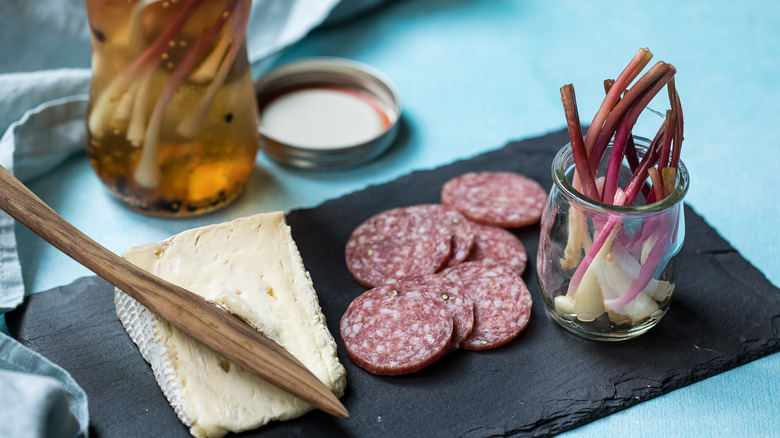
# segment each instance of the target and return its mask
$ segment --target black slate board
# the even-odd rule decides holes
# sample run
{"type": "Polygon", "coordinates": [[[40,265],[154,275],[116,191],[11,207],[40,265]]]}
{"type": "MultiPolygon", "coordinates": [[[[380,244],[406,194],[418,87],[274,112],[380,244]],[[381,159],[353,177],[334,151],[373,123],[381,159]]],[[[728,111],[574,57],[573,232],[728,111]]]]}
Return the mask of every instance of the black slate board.
{"type": "MultiPolygon", "coordinates": [[[[546,435],[563,432],[625,408],[780,350],[780,291],[744,259],[700,217],[686,206],[686,239],[681,260],[681,273],[671,310],[656,328],[636,339],[619,343],[599,343],[576,338],[555,325],[544,310],[534,273],[539,227],[514,230],[528,249],[529,263],[524,278],[535,298],[530,325],[517,339],[498,349],[481,352],[457,351],[422,371],[404,376],[376,377],[353,365],[345,356],[338,335],[338,321],[351,300],[365,289],[351,279],[343,260],[343,248],[352,230],[370,215],[393,207],[439,201],[439,189],[448,178],[473,170],[507,170],[520,172],[550,187],[549,167],[556,150],[568,140],[563,131],[538,138],[512,143],[501,149],[430,171],[422,171],[327,202],[316,208],[290,212],[287,220],[313,279],[330,329],[339,344],[340,357],[348,372],[348,388],[343,400],[352,417],[343,421],[315,411],[293,421],[274,423],[239,436],[277,437],[306,436],[398,437],[402,436],[463,437],[546,435]]],[[[90,276],[63,287],[29,297],[24,306],[6,316],[12,335],[68,370],[88,393],[92,436],[189,436],[157,387],[150,370],[114,315],[111,285],[90,276]]]]}

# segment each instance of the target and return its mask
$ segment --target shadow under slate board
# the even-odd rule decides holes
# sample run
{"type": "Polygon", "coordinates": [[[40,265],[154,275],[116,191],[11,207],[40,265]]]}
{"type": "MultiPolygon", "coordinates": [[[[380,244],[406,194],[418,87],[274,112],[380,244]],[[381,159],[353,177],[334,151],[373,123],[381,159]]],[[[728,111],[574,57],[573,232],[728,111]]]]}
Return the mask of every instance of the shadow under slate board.
{"type": "MultiPolygon", "coordinates": [[[[355,366],[344,353],[339,334],[338,322],[351,301],[365,290],[352,279],[345,266],[343,251],[351,231],[369,216],[393,207],[439,202],[439,189],[447,179],[469,171],[513,171],[523,173],[550,188],[549,166],[554,155],[568,137],[564,130],[537,138],[511,143],[501,149],[432,170],[415,172],[386,184],[373,186],[310,209],[292,211],[287,218],[306,265],[314,281],[329,328],[339,344],[339,357],[347,369],[348,385],[343,401],[352,416],[344,421],[316,411],[294,420],[275,423],[238,435],[248,437],[400,437],[404,436],[465,437],[547,435],[562,432],[780,350],[780,292],[696,214],[686,206],[686,238],[681,259],[681,274],[671,309],[659,325],[638,339],[617,343],[599,343],[576,338],[555,325],[543,307],[534,273],[539,226],[513,230],[528,249],[529,263],[524,277],[534,299],[531,321],[525,331],[509,344],[490,351],[456,351],[417,373],[392,377],[374,376],[355,366]]],[[[87,277],[68,285],[29,297],[25,305],[6,316],[13,336],[69,371],[88,393],[92,436],[189,436],[157,386],[152,373],[114,315],[112,286],[97,277],[87,277]]]]}

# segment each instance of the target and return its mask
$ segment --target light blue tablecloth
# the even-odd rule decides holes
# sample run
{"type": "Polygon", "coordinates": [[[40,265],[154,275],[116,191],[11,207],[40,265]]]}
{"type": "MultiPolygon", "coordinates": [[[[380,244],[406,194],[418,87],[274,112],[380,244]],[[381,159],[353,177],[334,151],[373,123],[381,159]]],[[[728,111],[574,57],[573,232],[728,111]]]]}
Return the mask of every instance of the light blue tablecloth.
{"type": "MultiPolygon", "coordinates": [[[[685,109],[686,137],[682,156],[693,178],[687,201],[774,284],[780,286],[780,204],[770,192],[776,187],[780,160],[775,131],[780,115],[780,4],[768,1],[660,1],[648,2],[505,0],[395,1],[352,20],[318,29],[275,59],[254,65],[256,77],[275,64],[308,56],[341,56],[367,63],[389,75],[402,94],[408,138],[377,161],[342,171],[305,171],[279,167],[263,156],[244,196],[228,209],[197,219],[161,220],[132,213],[110,200],[92,172],[83,153],[76,153],[46,174],[27,181],[30,187],[68,220],[116,253],[132,245],[158,240],[185,229],[258,212],[309,207],[369,185],[386,182],[416,169],[431,168],[503,146],[507,142],[561,129],[565,123],[558,89],[567,82],[575,85],[581,114],[587,123],[603,97],[602,79],[616,76],[639,47],[648,47],[656,56],[677,66],[677,85],[685,109]]],[[[776,436],[780,427],[780,354],[775,354],[620,412],[568,433],[573,436],[636,435],[776,436]]],[[[90,273],[28,232],[16,227],[25,290],[40,292],[90,273]]],[[[74,55],[73,63],[62,67],[88,67],[88,59],[74,55]]]]}

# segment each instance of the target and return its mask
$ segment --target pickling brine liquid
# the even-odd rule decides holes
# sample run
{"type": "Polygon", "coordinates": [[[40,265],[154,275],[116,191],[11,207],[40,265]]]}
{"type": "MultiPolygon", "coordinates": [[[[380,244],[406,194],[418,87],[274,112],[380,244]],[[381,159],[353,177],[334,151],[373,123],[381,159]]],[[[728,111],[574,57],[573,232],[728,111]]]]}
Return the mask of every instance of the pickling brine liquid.
{"type": "Polygon", "coordinates": [[[92,64],[93,73],[87,119],[88,131],[87,153],[93,169],[112,194],[133,208],[153,215],[176,216],[200,214],[224,206],[240,194],[253,170],[258,146],[257,109],[252,79],[246,52],[245,35],[251,0],[181,0],[151,1],[86,0],[91,29],[93,53],[92,64]]]}

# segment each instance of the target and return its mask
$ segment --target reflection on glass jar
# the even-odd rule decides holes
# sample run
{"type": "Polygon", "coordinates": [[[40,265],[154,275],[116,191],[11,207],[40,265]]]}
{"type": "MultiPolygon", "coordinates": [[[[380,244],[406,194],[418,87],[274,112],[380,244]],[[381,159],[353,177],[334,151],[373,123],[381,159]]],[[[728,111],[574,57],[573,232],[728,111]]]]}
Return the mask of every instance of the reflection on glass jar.
{"type": "Polygon", "coordinates": [[[200,214],[226,205],[241,192],[253,169],[258,146],[256,102],[246,48],[246,29],[252,0],[168,0],[164,1],[144,0],[129,1],[85,0],[92,36],[92,81],[87,119],[88,131],[87,153],[94,170],[113,195],[133,208],[151,214],[167,216],[200,214]]]}
{"type": "MultiPolygon", "coordinates": [[[[683,163],[679,162],[673,193],[660,201],[646,205],[642,199],[631,206],[619,207],[592,200],[575,190],[571,182],[574,174],[574,160],[571,148],[568,144],[555,157],[552,167],[553,185],[542,217],[537,266],[537,274],[546,308],[554,320],[563,327],[583,337],[599,340],[623,340],[642,334],[657,324],[669,308],[675,287],[678,270],[678,253],[682,247],[684,236],[683,199],[688,189],[689,175],[683,163]]],[[[643,156],[649,142],[645,139],[636,138],[638,157],[643,156]]],[[[628,178],[632,172],[624,165],[620,177],[628,178]]]]}

